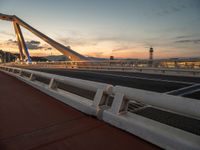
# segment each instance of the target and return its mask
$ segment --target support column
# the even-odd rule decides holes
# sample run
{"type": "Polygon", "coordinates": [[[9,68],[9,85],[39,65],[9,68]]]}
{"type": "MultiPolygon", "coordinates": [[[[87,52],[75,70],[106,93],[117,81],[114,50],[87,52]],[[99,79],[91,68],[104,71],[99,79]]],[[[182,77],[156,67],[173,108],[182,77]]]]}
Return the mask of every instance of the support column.
{"type": "Polygon", "coordinates": [[[22,34],[22,32],[20,28],[19,23],[18,25],[15,21],[14,24],[17,36],[19,39],[20,44],[22,49],[23,49],[26,59],[28,59],[28,62],[31,62],[31,59],[27,48],[25,42],[24,38],[22,34]]]}
{"type": "Polygon", "coordinates": [[[20,61],[22,61],[26,58],[25,57],[23,53],[22,45],[21,44],[20,39],[17,28],[16,29],[16,24],[17,23],[13,22],[15,32],[17,40],[19,50],[20,54],[20,61]]]}

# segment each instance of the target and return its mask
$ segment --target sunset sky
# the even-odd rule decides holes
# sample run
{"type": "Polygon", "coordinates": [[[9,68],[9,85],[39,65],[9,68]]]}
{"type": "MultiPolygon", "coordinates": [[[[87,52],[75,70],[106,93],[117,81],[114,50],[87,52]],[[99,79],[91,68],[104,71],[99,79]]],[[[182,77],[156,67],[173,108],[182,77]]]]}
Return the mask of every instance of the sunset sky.
{"type": "MultiPolygon", "coordinates": [[[[148,51],[150,46],[153,46],[155,50],[155,58],[188,57],[200,57],[200,0],[0,0],[0,13],[12,15],[14,14],[38,30],[57,41],[86,56],[103,57],[107,58],[111,55],[120,58],[148,58],[148,51]]],[[[23,29],[24,36],[31,55],[43,56],[52,54],[56,55],[60,53],[45,43],[28,31],[23,29]]],[[[18,51],[13,27],[11,22],[0,21],[0,49],[7,51],[18,51]]]]}

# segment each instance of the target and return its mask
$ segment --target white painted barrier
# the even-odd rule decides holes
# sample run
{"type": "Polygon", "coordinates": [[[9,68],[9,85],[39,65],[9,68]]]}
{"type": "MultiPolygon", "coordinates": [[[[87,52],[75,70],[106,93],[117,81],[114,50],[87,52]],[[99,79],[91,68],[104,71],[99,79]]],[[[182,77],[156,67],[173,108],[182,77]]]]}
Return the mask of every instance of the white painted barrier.
{"type": "Polygon", "coordinates": [[[7,73],[18,78],[19,79],[34,87],[63,102],[87,114],[91,115],[98,116],[99,111],[101,106],[104,105],[105,102],[109,94],[110,95],[112,91],[112,85],[95,82],[78,79],[77,79],[66,77],[35,71],[25,69],[10,67],[0,67],[2,69],[7,73]],[[69,86],[77,87],[79,89],[87,90],[91,92],[94,92],[95,94],[93,99],[89,99],[85,97],[74,94],[63,89],[59,89],[59,83],[61,83],[65,84],[69,86]],[[47,84],[43,83],[35,79],[38,77],[42,77],[50,80],[51,81],[47,84]],[[29,74],[28,77],[23,75],[23,73],[29,74]]]}
{"type": "Polygon", "coordinates": [[[136,89],[126,87],[118,86],[113,87],[112,85],[78,79],[66,77],[35,71],[24,69],[16,68],[12,67],[0,66],[0,70],[19,79],[53,97],[87,114],[95,116],[99,119],[103,120],[108,123],[127,131],[165,149],[188,150],[186,149],[196,150],[200,150],[200,136],[188,132],[153,120],[131,112],[127,111],[128,105],[131,100],[134,100],[145,104],[148,106],[155,107],[159,109],[169,111],[193,118],[200,119],[200,101],[193,99],[186,98],[175,96],[159,93],[136,89]],[[89,91],[94,94],[93,98],[89,98],[85,95],[80,96],[80,95],[64,89],[59,87],[60,83],[70,86],[77,87],[80,91],[83,90],[89,91]],[[114,96],[114,99],[111,107],[105,106],[105,104],[109,97],[114,96]],[[50,81],[46,83],[37,79],[38,77],[42,77],[50,81]]]}
{"type": "Polygon", "coordinates": [[[163,149],[176,150],[199,150],[200,148],[200,137],[197,135],[169,126],[150,119],[141,116],[133,113],[128,112],[119,114],[119,115],[115,114],[110,110],[105,110],[103,113],[103,120],[106,122],[135,135],[156,145],[163,148],[163,149]]]}
{"type": "Polygon", "coordinates": [[[200,150],[200,136],[186,132],[186,131],[175,128],[176,127],[169,126],[153,120],[127,111],[128,104],[130,100],[134,100],[150,105],[155,106],[158,108],[163,109],[184,115],[200,119],[200,102],[197,100],[190,99],[174,96],[153,92],[142,90],[124,87],[120,86],[116,86],[113,90],[114,98],[113,103],[110,109],[104,110],[102,117],[104,121],[109,123],[119,128],[123,129],[148,141],[165,149],[188,150],[188,149],[195,150],[200,150]]]}
{"type": "Polygon", "coordinates": [[[115,95],[119,93],[123,94],[125,98],[126,99],[130,99],[134,100],[147,104],[168,110],[182,114],[186,116],[194,117],[196,118],[200,118],[200,102],[199,100],[182,97],[170,95],[164,93],[160,93],[149,91],[138,89],[131,88],[120,86],[115,86],[113,89],[113,94],[115,95]]]}

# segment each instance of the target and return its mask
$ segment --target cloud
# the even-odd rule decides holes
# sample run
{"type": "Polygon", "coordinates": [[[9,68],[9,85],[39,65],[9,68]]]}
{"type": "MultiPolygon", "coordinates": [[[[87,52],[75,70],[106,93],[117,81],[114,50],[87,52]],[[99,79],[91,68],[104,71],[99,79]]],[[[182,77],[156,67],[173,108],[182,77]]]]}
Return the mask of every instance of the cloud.
{"type": "Polygon", "coordinates": [[[200,39],[198,39],[192,40],[188,39],[186,40],[179,40],[174,42],[177,43],[187,43],[200,44],[200,39]]]}
{"type": "Polygon", "coordinates": [[[30,41],[26,41],[26,45],[28,49],[35,50],[41,49],[45,47],[41,46],[40,47],[40,43],[41,42],[32,40],[30,41]]]}
{"type": "Polygon", "coordinates": [[[102,36],[95,39],[98,41],[122,41],[122,38],[121,37],[111,36],[102,36]]]}
{"type": "MultiPolygon", "coordinates": [[[[29,50],[41,50],[42,49],[46,51],[47,50],[52,50],[52,48],[48,45],[47,44],[41,45],[40,41],[30,40],[32,41],[26,41],[26,45],[29,50]]],[[[8,47],[16,47],[17,49],[17,41],[12,39],[10,39],[0,44],[8,47]]]]}
{"type": "Polygon", "coordinates": [[[131,35],[131,37],[126,35],[102,35],[99,37],[93,38],[97,41],[101,42],[104,41],[102,42],[107,41],[122,42],[130,42],[134,41],[134,39],[131,35]]]}
{"type": "Polygon", "coordinates": [[[136,47],[123,46],[112,50],[112,52],[126,51],[130,50],[136,47]]]}
{"type": "Polygon", "coordinates": [[[62,37],[64,38],[59,38],[58,41],[67,46],[70,46],[68,45],[73,46],[81,46],[92,45],[96,45],[97,43],[97,42],[93,40],[87,39],[81,37],[75,38],[68,38],[62,37]]]}
{"type": "Polygon", "coordinates": [[[99,57],[103,57],[104,55],[104,53],[102,52],[91,52],[87,54],[86,55],[86,56],[99,57]]]}
{"type": "Polygon", "coordinates": [[[163,4],[166,4],[162,6],[158,12],[156,12],[157,15],[162,16],[163,16],[176,13],[181,11],[190,7],[188,4],[190,3],[185,4],[181,3],[178,1],[173,1],[169,0],[171,1],[165,1],[167,2],[163,4]]]}
{"type": "Polygon", "coordinates": [[[10,39],[6,41],[5,44],[10,45],[18,44],[17,43],[17,41],[15,40],[10,39]]]}
{"type": "Polygon", "coordinates": [[[0,31],[0,34],[8,36],[15,37],[15,34],[8,32],[4,31],[0,31]]]}
{"type": "Polygon", "coordinates": [[[178,13],[180,12],[183,13],[182,11],[188,10],[191,11],[197,10],[199,12],[200,5],[200,1],[198,0],[165,0],[164,2],[160,3],[162,5],[158,8],[160,9],[156,12],[155,13],[160,16],[162,16],[178,13]]]}
{"type": "Polygon", "coordinates": [[[174,38],[178,39],[182,39],[192,37],[190,36],[178,36],[174,38]]]}

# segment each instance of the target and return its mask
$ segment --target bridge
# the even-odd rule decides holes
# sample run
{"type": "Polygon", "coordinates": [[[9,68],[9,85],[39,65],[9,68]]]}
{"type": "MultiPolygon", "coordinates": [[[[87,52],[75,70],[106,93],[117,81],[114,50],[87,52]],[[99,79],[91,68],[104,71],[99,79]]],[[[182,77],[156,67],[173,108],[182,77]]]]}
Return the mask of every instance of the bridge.
{"type": "Polygon", "coordinates": [[[200,149],[200,79],[199,60],[189,60],[194,64],[193,67],[180,66],[185,60],[176,61],[176,67],[171,68],[160,65],[167,60],[154,60],[154,66],[149,68],[145,60],[118,60],[88,61],[87,58],[47,37],[17,17],[8,15],[0,14],[1,19],[14,22],[14,26],[17,36],[20,55],[22,61],[17,63],[2,63],[0,66],[0,79],[1,83],[0,90],[0,149],[4,150],[51,149],[123,149],[165,149],[196,150],[200,149]],[[26,59],[30,61],[28,52],[20,29],[20,25],[28,29],[56,48],[73,61],[62,62],[34,62],[30,63],[22,62],[26,59]]]}

